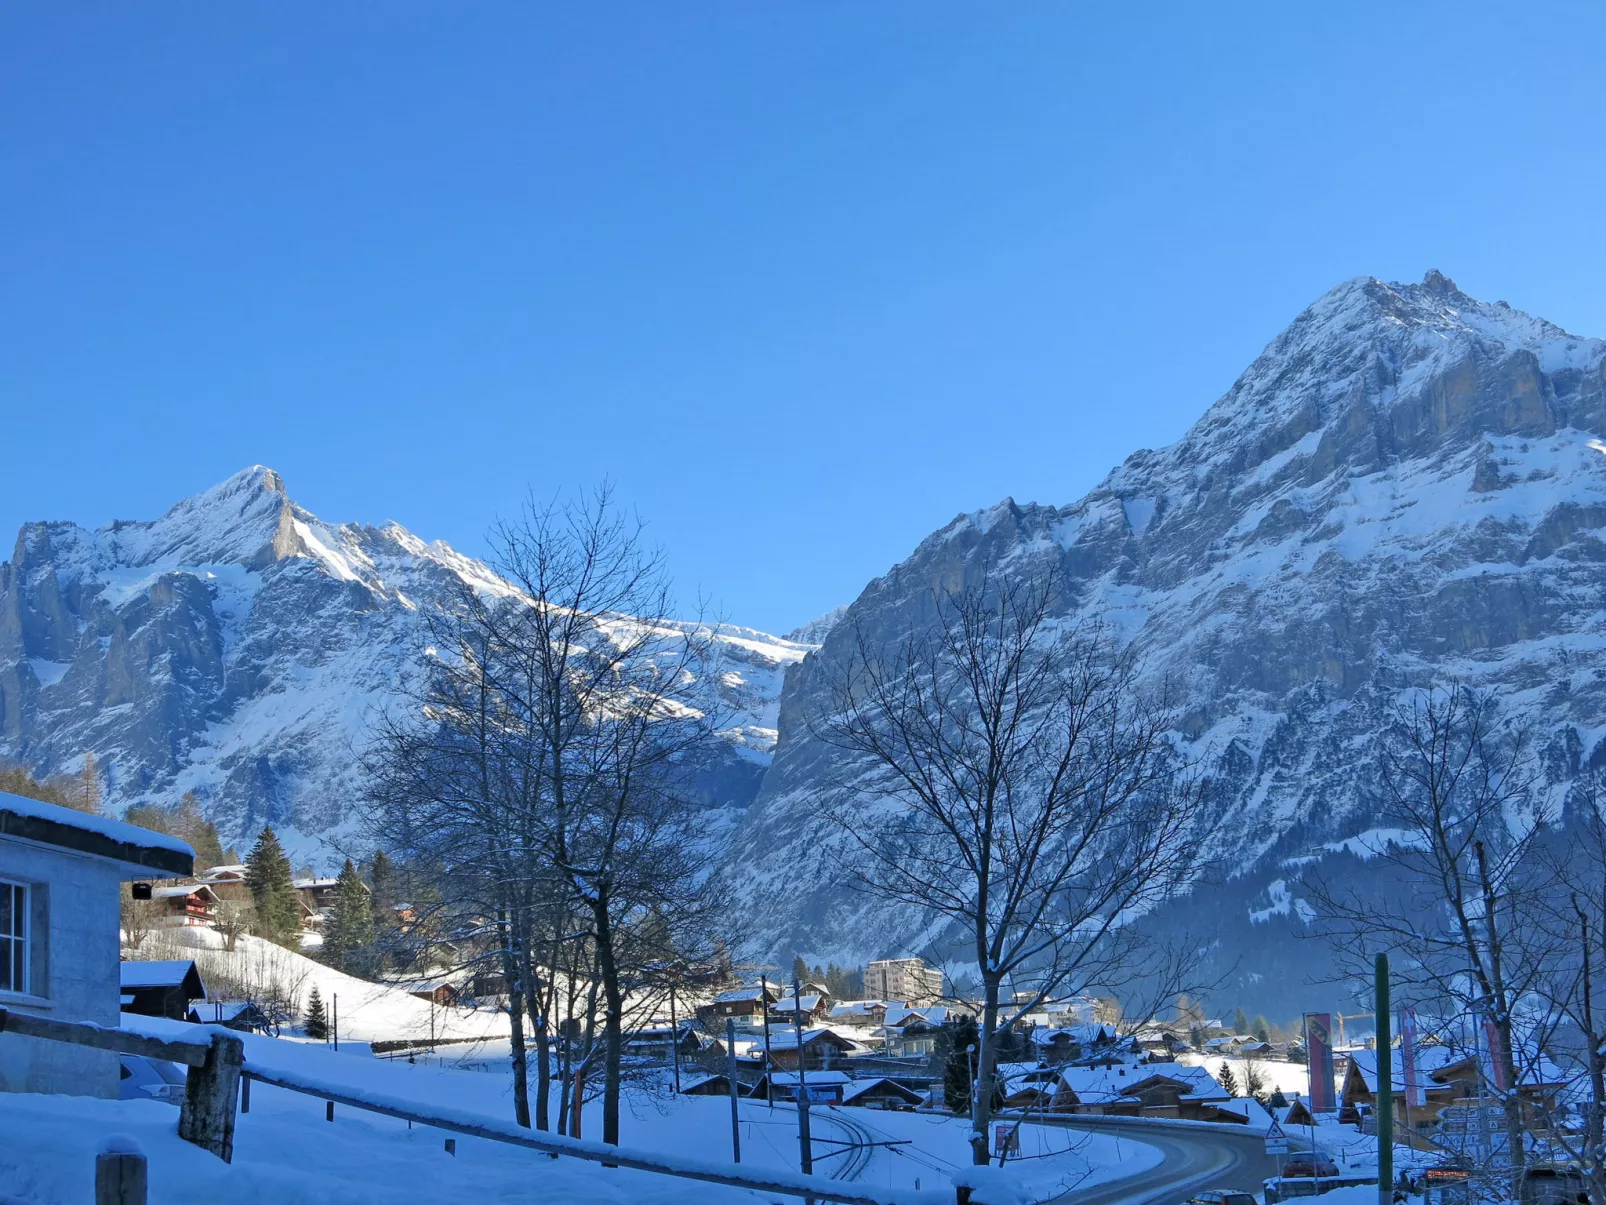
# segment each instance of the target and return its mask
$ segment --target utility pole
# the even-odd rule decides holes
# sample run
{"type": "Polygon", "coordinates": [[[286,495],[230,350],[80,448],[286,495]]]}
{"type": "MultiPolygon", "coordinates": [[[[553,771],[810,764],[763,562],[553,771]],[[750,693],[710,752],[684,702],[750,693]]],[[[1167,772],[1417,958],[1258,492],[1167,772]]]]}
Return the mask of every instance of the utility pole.
{"type": "Polygon", "coordinates": [[[1393,1126],[1389,964],[1386,953],[1378,953],[1375,965],[1375,999],[1377,1087],[1376,1099],[1378,1148],[1379,1152],[1378,1190],[1378,1205],[1393,1205],[1393,1126]]]}
{"type": "MultiPolygon", "coordinates": [[[[767,998],[768,994],[767,979],[761,975],[760,1014],[764,1039],[765,1065],[764,1072],[768,1074],[774,1070],[774,1065],[771,1053],[768,1006],[767,998]]],[[[769,1109],[773,1110],[774,1098],[773,1089],[767,1095],[769,1109]]]]}
{"type": "Polygon", "coordinates": [[[808,1175],[813,1173],[810,1127],[809,1101],[805,1070],[805,1057],[801,1009],[798,1005],[800,997],[800,983],[794,975],[793,985],[794,989],[793,1012],[797,1054],[799,1135],[800,1147],[800,1166],[803,1174],[808,1175]]]}
{"type": "Polygon", "coordinates": [[[331,1027],[333,1039],[333,1048],[337,1053],[339,1048],[338,1025],[338,993],[332,995],[331,1016],[331,1027]]]}
{"type": "MultiPolygon", "coordinates": [[[[739,1086],[737,1078],[737,1062],[734,1044],[735,1040],[735,1023],[733,1018],[727,1018],[726,1023],[727,1055],[727,1073],[730,1091],[733,1156],[733,1162],[737,1164],[741,1163],[739,1121],[739,1086]]],[[[773,1083],[770,1091],[773,1093],[773,1083]]]]}

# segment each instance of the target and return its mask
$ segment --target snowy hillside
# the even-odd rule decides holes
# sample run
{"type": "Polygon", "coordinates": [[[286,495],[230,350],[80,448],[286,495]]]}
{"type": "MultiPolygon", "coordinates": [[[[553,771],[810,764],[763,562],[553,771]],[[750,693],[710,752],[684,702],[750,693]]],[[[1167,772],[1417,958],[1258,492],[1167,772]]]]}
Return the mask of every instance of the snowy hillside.
{"type": "Polygon", "coordinates": [[[1404,687],[1447,676],[1492,688],[1539,724],[1551,791],[1560,799],[1581,766],[1606,762],[1606,539],[1606,346],[1500,304],[1476,302],[1435,271],[1420,284],[1392,285],[1364,277],[1339,285],[1298,317],[1175,446],[1134,454],[1083,499],[1065,507],[1004,503],[956,518],[864,591],[813,658],[791,675],[781,702],[781,750],[731,852],[745,906],[761,925],[764,955],[883,956],[917,945],[918,922],[837,888],[821,801],[847,776],[807,726],[824,702],[822,669],[845,655],[855,624],[875,640],[929,622],[929,588],[1059,564],[1075,587],[1069,617],[1106,622],[1143,657],[1151,683],[1168,683],[1186,746],[1214,778],[1211,868],[1220,882],[1201,888],[1187,918],[1214,926],[1208,939],[1226,968],[1243,952],[1265,967],[1300,920],[1299,874],[1375,823],[1365,785],[1366,758],[1388,705],[1404,687]]]}
{"type": "MultiPolygon", "coordinates": [[[[278,473],[257,465],[178,505],[154,522],[120,522],[92,532],[70,523],[34,523],[21,529],[12,560],[0,566],[0,758],[21,761],[42,774],[74,770],[91,751],[107,774],[108,797],[114,807],[196,791],[227,841],[245,844],[266,821],[277,826],[296,857],[324,860],[349,832],[359,783],[355,763],[374,715],[397,700],[425,644],[423,614],[460,581],[493,594],[509,590],[487,567],[440,542],[427,543],[398,525],[326,524],[291,500],[278,473]]],[[[739,812],[753,796],[774,748],[777,702],[784,668],[809,652],[809,646],[738,627],[717,631],[719,694],[733,719],[702,777],[702,795],[719,817],[739,812]]]]}

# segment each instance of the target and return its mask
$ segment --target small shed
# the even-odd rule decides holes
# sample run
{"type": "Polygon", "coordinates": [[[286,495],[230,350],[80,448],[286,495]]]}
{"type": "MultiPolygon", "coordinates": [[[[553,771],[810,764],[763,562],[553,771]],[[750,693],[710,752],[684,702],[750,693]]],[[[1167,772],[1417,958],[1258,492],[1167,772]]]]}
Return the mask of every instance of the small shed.
{"type": "Polygon", "coordinates": [[[201,1001],[191,1007],[185,1019],[192,1023],[221,1025],[226,1028],[242,1032],[269,1032],[274,1028],[272,1020],[262,1008],[253,1002],[245,1001],[201,1001]]]}
{"type": "Polygon", "coordinates": [[[416,998],[431,1002],[438,1006],[447,1007],[456,1004],[459,992],[456,984],[446,978],[420,982],[409,985],[407,989],[408,994],[416,998]]]}
{"type": "MultiPolygon", "coordinates": [[[[728,1076],[723,1074],[714,1074],[694,1080],[684,1081],[681,1090],[681,1094],[695,1096],[723,1096],[727,1097],[731,1095],[731,1082],[728,1076]]],[[[738,1095],[742,1095],[739,1084],[738,1095]]]]}
{"type": "Polygon", "coordinates": [[[853,1081],[846,1073],[831,1071],[807,1072],[802,1076],[792,1071],[773,1071],[762,1076],[749,1095],[758,1099],[778,1101],[797,1101],[805,1091],[810,1104],[841,1104],[846,1089],[853,1081]]]}
{"type": "Polygon", "coordinates": [[[126,962],[120,963],[120,982],[123,995],[133,997],[132,1002],[123,1005],[122,1011],[134,1014],[184,1020],[190,1011],[192,1002],[205,999],[206,988],[193,961],[184,960],[126,962]]]}

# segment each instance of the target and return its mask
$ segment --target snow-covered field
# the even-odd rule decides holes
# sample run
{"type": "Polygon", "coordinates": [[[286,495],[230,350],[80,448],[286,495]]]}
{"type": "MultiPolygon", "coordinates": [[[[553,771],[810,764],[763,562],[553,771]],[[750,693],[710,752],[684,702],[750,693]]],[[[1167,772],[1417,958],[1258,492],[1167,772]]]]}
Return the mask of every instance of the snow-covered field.
{"type": "MultiPolygon", "coordinates": [[[[19,1205],[54,1205],[90,1197],[95,1152],[108,1133],[130,1134],[150,1156],[152,1205],[189,1205],[197,1199],[227,1199],[232,1205],[463,1200],[570,1202],[750,1202],[761,1198],[741,1190],[548,1156],[493,1141],[458,1136],[455,1158],[443,1150],[444,1132],[340,1106],[329,1124],[321,1100],[256,1082],[249,1113],[239,1117],[234,1163],[228,1166],[176,1138],[177,1109],[162,1103],[0,1094],[0,1200],[19,1205]]],[[[280,1069],[348,1090],[508,1122],[512,1117],[508,1075],[385,1061],[299,1042],[246,1035],[248,1065],[280,1069]]],[[[945,1117],[825,1107],[813,1111],[819,1174],[832,1174],[849,1156],[828,1156],[832,1139],[899,1144],[875,1147],[851,1180],[868,1187],[895,1190],[912,1201],[935,1190],[949,1200],[951,1176],[967,1168],[966,1122],[945,1117]]],[[[730,1162],[730,1101],[638,1088],[627,1094],[621,1146],[670,1158],[730,1162]]],[[[1159,1162],[1159,1151],[1128,1141],[1030,1126],[1013,1176],[1035,1200],[1142,1170],[1159,1162]]],[[[743,1168],[797,1171],[796,1112],[791,1106],[742,1101],[740,1106],[743,1168]]],[[[152,1018],[130,1018],[127,1024],[170,1037],[194,1028],[152,1018]]],[[[598,1104],[587,1107],[585,1133],[593,1138],[601,1132],[598,1104]]]]}
{"type": "MultiPolygon", "coordinates": [[[[492,1008],[475,1009],[435,1006],[398,988],[353,977],[276,944],[248,935],[240,937],[235,952],[225,952],[221,935],[211,928],[192,927],[155,933],[132,958],[193,958],[212,998],[261,997],[265,992],[241,992],[231,984],[275,985],[292,996],[302,1009],[314,984],[326,1006],[337,1011],[340,1037],[356,1041],[485,1038],[505,1038],[509,1029],[506,1015],[492,1008]]],[[[205,1021],[205,1004],[197,1006],[205,1021]]]]}

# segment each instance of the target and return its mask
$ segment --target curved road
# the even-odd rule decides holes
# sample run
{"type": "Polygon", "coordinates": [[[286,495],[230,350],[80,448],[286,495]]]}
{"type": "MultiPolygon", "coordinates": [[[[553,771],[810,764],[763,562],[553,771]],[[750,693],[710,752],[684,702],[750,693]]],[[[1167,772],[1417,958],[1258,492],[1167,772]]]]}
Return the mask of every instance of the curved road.
{"type": "Polygon", "coordinates": [[[1151,1119],[1048,1115],[1032,1120],[1095,1133],[1112,1134],[1158,1148],[1165,1158],[1158,1166],[1084,1189],[1073,1190],[1053,1200],[1052,1205],[1179,1205],[1198,1191],[1216,1188],[1238,1188],[1257,1193],[1264,1178],[1277,1174],[1277,1160],[1265,1155],[1263,1134],[1227,1123],[1210,1127],[1151,1119]]]}

